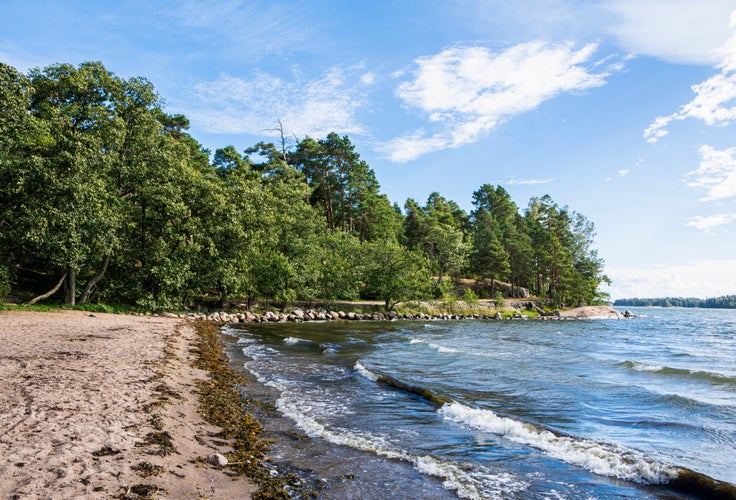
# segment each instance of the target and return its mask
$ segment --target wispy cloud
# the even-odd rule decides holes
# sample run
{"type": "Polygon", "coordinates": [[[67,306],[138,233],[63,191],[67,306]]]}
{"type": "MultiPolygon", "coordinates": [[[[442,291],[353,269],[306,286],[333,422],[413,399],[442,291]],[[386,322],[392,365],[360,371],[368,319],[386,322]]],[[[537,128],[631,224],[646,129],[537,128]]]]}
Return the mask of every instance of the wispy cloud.
{"type": "Polygon", "coordinates": [[[730,214],[720,214],[708,216],[699,216],[691,217],[686,224],[687,227],[693,227],[702,231],[709,232],[717,227],[730,224],[732,222],[736,221],[736,213],[732,213],[730,214]]]}
{"type": "Polygon", "coordinates": [[[736,259],[723,259],[721,260],[699,260],[678,265],[664,266],[650,266],[638,268],[631,266],[616,268],[606,267],[606,273],[612,280],[614,284],[610,287],[606,287],[613,298],[650,297],[657,297],[674,296],[685,297],[694,296],[703,298],[731,294],[736,288],[736,259]]]}
{"type": "MultiPolygon", "coordinates": [[[[695,170],[688,173],[685,181],[688,186],[705,190],[706,194],[700,201],[707,202],[720,202],[731,198],[736,199],[736,147],[723,150],[718,150],[708,145],[703,145],[698,149],[701,159],[699,167],[695,170]]],[[[689,218],[685,225],[706,232],[711,232],[714,228],[730,224],[736,221],[736,213],[723,213],[705,216],[696,216],[689,218]]]]}
{"type": "Polygon", "coordinates": [[[539,40],[514,46],[499,53],[482,46],[460,46],[449,48],[437,54],[418,58],[410,79],[400,84],[395,93],[408,109],[418,110],[432,126],[432,132],[421,129],[403,135],[383,144],[381,148],[386,156],[395,162],[407,162],[427,153],[461,146],[476,141],[502,122],[516,115],[536,108],[543,102],[565,92],[574,92],[604,85],[608,72],[604,69],[599,72],[591,72],[591,58],[598,47],[593,43],[576,50],[570,43],[553,45],[539,40]]]}
{"type": "Polygon", "coordinates": [[[723,126],[732,123],[736,118],[736,9],[731,13],[729,26],[734,32],[728,40],[718,48],[712,52],[713,58],[717,58],[717,66],[722,71],[708,79],[691,87],[695,97],[688,103],[682,105],[678,111],[670,115],[655,118],[650,125],[644,132],[645,139],[650,143],[654,143],[669,133],[667,128],[672,122],[691,118],[700,120],[709,125],[723,126]]]}
{"type": "Polygon", "coordinates": [[[714,50],[723,44],[730,34],[728,27],[728,16],[735,6],[733,0],[709,0],[705,2],[694,2],[690,0],[607,0],[601,3],[602,8],[609,13],[608,31],[618,39],[619,44],[629,51],[641,55],[646,55],[677,63],[701,64],[714,65],[721,61],[714,50]]]}
{"type": "Polygon", "coordinates": [[[718,150],[708,145],[704,145],[699,148],[701,159],[699,167],[687,174],[688,186],[706,189],[706,195],[700,201],[716,201],[731,198],[736,198],[736,147],[729,148],[724,150],[718,150]]]}
{"type": "Polygon", "coordinates": [[[294,52],[319,44],[321,39],[320,32],[322,27],[319,17],[314,15],[315,10],[306,2],[278,2],[230,0],[224,0],[216,2],[202,2],[198,0],[185,0],[177,3],[174,8],[158,5],[160,18],[170,20],[178,29],[188,30],[202,43],[214,49],[232,53],[247,54],[252,57],[261,57],[266,54],[294,52]]]}
{"type": "Polygon", "coordinates": [[[502,181],[497,182],[497,184],[514,185],[537,185],[550,183],[554,181],[554,178],[548,178],[544,179],[509,179],[502,181]]]}
{"type": "Polygon", "coordinates": [[[214,81],[201,83],[195,86],[193,109],[186,111],[193,121],[212,133],[246,133],[258,135],[269,134],[265,129],[277,119],[282,122],[286,131],[297,136],[309,135],[319,137],[333,131],[345,134],[360,134],[365,131],[355,118],[356,111],[363,105],[365,98],[364,70],[360,68],[348,68],[332,67],[316,79],[304,79],[296,70],[289,81],[264,72],[256,72],[249,80],[224,74],[214,81]]]}

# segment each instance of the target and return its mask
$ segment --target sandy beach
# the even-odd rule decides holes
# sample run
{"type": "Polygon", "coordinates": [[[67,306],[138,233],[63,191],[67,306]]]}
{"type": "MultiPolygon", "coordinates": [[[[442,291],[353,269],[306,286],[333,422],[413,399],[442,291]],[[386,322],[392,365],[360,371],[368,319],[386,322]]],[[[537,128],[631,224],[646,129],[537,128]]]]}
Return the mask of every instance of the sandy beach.
{"type": "Polygon", "coordinates": [[[212,437],[219,429],[206,423],[198,413],[196,380],[207,378],[207,373],[192,367],[193,355],[191,351],[196,334],[191,324],[181,319],[129,316],[71,311],[47,313],[12,311],[0,313],[0,498],[198,498],[249,498],[255,487],[242,477],[233,477],[205,462],[212,453],[228,451],[223,442],[212,437]]]}

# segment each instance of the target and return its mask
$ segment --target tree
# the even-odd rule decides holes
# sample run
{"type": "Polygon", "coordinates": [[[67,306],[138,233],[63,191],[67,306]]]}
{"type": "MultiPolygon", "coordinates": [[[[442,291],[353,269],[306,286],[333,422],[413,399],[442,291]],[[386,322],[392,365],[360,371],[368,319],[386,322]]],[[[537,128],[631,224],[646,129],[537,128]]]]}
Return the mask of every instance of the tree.
{"type": "Polygon", "coordinates": [[[409,300],[422,299],[428,297],[432,282],[426,259],[420,254],[407,249],[395,243],[376,243],[364,243],[362,249],[362,260],[364,268],[365,297],[383,300],[385,311],[391,311],[397,303],[409,300]]]}
{"type": "MultiPolygon", "coordinates": [[[[510,194],[502,187],[485,184],[473,193],[473,204],[475,208],[473,215],[474,220],[478,218],[478,212],[484,210],[490,215],[493,221],[495,236],[507,257],[500,259],[508,262],[508,274],[507,279],[511,280],[512,296],[516,285],[529,287],[532,282],[529,271],[532,267],[532,260],[531,239],[524,231],[523,222],[517,206],[511,199],[510,194]]],[[[487,248],[484,252],[498,253],[497,249],[490,249],[496,244],[491,241],[486,244],[487,248]]],[[[505,270],[506,264],[501,263],[501,270],[505,270]]]]}
{"type": "Polygon", "coordinates": [[[447,273],[458,273],[464,268],[469,251],[469,247],[464,229],[467,225],[467,215],[459,208],[455,202],[449,201],[436,192],[429,194],[425,207],[420,207],[414,199],[408,199],[405,205],[407,213],[404,223],[404,240],[408,248],[422,251],[429,259],[432,264],[432,270],[437,276],[437,285],[441,286],[443,278],[447,273]]]}
{"type": "Polygon", "coordinates": [[[240,171],[248,171],[251,166],[249,160],[241,156],[237,151],[234,146],[229,145],[224,148],[218,149],[215,152],[213,163],[212,165],[220,176],[226,179],[230,173],[240,171]]]}
{"type": "Polygon", "coordinates": [[[395,237],[393,230],[382,230],[383,226],[396,227],[396,214],[387,198],[379,193],[380,187],[373,171],[360,157],[348,137],[330,133],[325,139],[317,140],[307,137],[298,144],[295,152],[288,156],[290,162],[300,170],[312,190],[310,198],[312,205],[322,211],[328,228],[333,231],[349,232],[364,241],[369,241],[374,238],[395,237]]]}
{"type": "Polygon", "coordinates": [[[116,158],[124,135],[123,124],[115,112],[113,103],[120,88],[120,82],[99,63],[83,63],[77,68],[70,65],[55,65],[42,70],[31,70],[30,77],[34,90],[29,109],[32,115],[47,124],[52,140],[44,148],[42,161],[29,164],[22,174],[24,182],[43,187],[42,191],[30,187],[24,191],[29,195],[21,224],[29,229],[24,240],[30,252],[45,259],[51,271],[64,278],[65,302],[73,305],[76,301],[77,274],[106,263],[106,258],[119,247],[118,229],[122,223],[117,199],[111,189],[109,171],[116,158]]]}
{"type": "Polygon", "coordinates": [[[318,270],[317,280],[315,284],[316,298],[322,299],[329,304],[339,299],[348,300],[357,300],[359,297],[361,278],[359,261],[360,245],[359,241],[346,233],[325,233],[319,237],[317,248],[318,253],[316,266],[318,270]]]}
{"type": "Polygon", "coordinates": [[[525,222],[532,240],[534,249],[534,258],[537,274],[537,293],[547,295],[560,305],[574,305],[591,303],[596,299],[600,283],[609,281],[602,273],[603,263],[592,246],[595,233],[593,224],[581,215],[559,206],[546,194],[541,198],[532,198],[525,215],[525,222]]]}
{"type": "Polygon", "coordinates": [[[506,281],[510,272],[509,255],[503,247],[499,237],[500,230],[493,216],[484,207],[474,212],[473,250],[472,257],[473,268],[478,276],[491,278],[492,292],[494,294],[494,280],[506,281]]]}
{"type": "Polygon", "coordinates": [[[29,113],[31,97],[34,90],[29,79],[10,66],[0,63],[0,180],[0,259],[0,296],[9,293],[16,269],[27,252],[25,237],[27,228],[21,224],[21,218],[29,199],[26,188],[32,188],[34,193],[40,191],[42,186],[29,184],[26,179],[25,171],[30,165],[39,165],[43,158],[42,151],[46,142],[50,140],[46,124],[29,113]]]}

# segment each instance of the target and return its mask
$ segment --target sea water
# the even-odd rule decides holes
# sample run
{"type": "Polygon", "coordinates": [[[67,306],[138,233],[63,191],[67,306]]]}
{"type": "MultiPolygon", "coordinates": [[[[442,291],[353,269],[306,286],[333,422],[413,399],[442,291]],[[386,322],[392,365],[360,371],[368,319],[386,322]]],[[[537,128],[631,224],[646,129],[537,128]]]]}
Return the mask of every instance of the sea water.
{"type": "Polygon", "coordinates": [[[267,436],[275,440],[270,459],[279,472],[295,471],[326,498],[520,498],[683,498],[708,497],[708,488],[736,484],[736,311],[693,309],[632,309],[639,317],[629,320],[366,322],[236,325],[225,329],[227,350],[233,364],[253,376],[243,393],[264,403],[253,409],[263,417],[267,436]],[[703,491],[683,479],[683,471],[708,483],[703,491]]]}

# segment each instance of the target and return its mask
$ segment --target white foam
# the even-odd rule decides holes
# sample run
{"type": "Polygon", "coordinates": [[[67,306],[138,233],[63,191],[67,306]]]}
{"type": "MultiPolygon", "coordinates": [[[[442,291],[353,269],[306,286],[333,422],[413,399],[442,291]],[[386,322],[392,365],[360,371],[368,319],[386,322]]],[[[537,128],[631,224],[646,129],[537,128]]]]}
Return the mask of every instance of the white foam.
{"type": "Polygon", "coordinates": [[[677,469],[651,460],[640,452],[617,445],[564,436],[559,436],[550,431],[530,424],[499,416],[489,410],[473,409],[457,402],[444,405],[438,412],[447,420],[465,425],[472,428],[501,436],[508,440],[538,449],[555,458],[570,464],[581,467],[600,475],[622,479],[644,484],[666,484],[678,473],[677,469]]]}
{"type": "Polygon", "coordinates": [[[457,349],[452,348],[443,346],[435,343],[428,343],[427,341],[420,339],[414,339],[416,338],[410,340],[409,344],[425,344],[440,353],[455,353],[464,352],[457,349]]]}
{"type": "Polygon", "coordinates": [[[410,463],[421,473],[443,479],[443,487],[456,493],[460,498],[474,499],[505,499],[509,493],[522,490],[528,487],[527,483],[508,473],[495,474],[488,470],[468,472],[453,464],[428,456],[417,456],[397,447],[382,437],[368,432],[339,428],[328,428],[303,411],[304,406],[298,401],[291,399],[285,391],[277,401],[277,409],[283,414],[294,421],[297,427],[311,437],[318,437],[337,445],[346,446],[390,459],[399,460],[410,463]]]}
{"type": "Polygon", "coordinates": [[[663,370],[665,366],[655,365],[649,365],[644,363],[636,362],[630,362],[630,365],[633,370],[640,372],[658,372],[663,370]]]}
{"type": "Polygon", "coordinates": [[[460,351],[460,350],[448,347],[443,346],[438,344],[430,343],[429,346],[437,351],[437,352],[442,353],[459,353],[463,351],[460,351]]]}
{"type": "Polygon", "coordinates": [[[297,427],[311,437],[319,437],[332,443],[374,453],[387,458],[411,461],[410,455],[403,451],[392,446],[380,437],[369,433],[337,428],[331,429],[318,422],[316,419],[302,411],[303,404],[289,397],[287,390],[277,399],[276,408],[283,414],[294,421],[297,427]]]}
{"type": "Polygon", "coordinates": [[[430,456],[421,456],[414,459],[415,468],[424,474],[434,476],[443,479],[443,487],[448,490],[453,491],[461,498],[474,499],[502,499],[507,498],[512,494],[527,489],[529,484],[508,473],[497,473],[479,466],[474,466],[472,473],[454,464],[440,460],[430,456]]]}
{"type": "Polygon", "coordinates": [[[371,381],[375,382],[379,380],[379,376],[375,373],[369,370],[359,361],[357,361],[354,366],[354,367],[358,374],[371,381]]]}
{"type": "Polygon", "coordinates": [[[284,338],[283,342],[290,345],[304,343],[311,343],[311,341],[309,340],[296,337],[286,337],[288,338],[284,338]]]}

